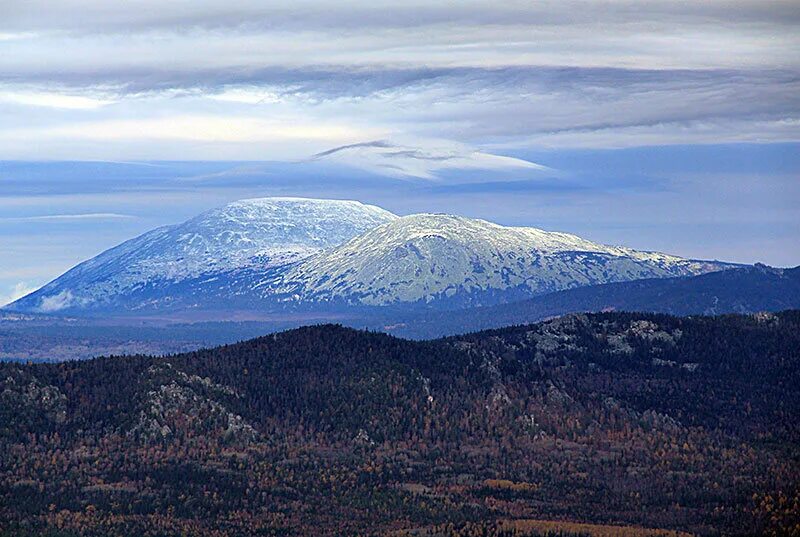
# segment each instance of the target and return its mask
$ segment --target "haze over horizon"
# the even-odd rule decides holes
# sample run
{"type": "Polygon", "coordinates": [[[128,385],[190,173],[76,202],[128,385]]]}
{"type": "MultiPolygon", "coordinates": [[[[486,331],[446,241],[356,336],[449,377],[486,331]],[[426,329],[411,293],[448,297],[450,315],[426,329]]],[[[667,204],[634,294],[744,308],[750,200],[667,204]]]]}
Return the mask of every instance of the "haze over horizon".
{"type": "Polygon", "coordinates": [[[642,4],[620,0],[600,4],[575,0],[536,3],[429,2],[374,6],[368,3],[309,0],[288,8],[279,3],[242,1],[175,4],[132,2],[109,10],[103,2],[2,2],[0,8],[0,248],[0,305],[38,287],[79,262],[153,227],[175,223],[235,199],[276,195],[355,199],[398,213],[447,212],[499,222],[574,233],[591,240],[690,257],[785,266],[800,265],[800,11],[792,1],[721,0],[696,4],[666,0],[642,4]]]}

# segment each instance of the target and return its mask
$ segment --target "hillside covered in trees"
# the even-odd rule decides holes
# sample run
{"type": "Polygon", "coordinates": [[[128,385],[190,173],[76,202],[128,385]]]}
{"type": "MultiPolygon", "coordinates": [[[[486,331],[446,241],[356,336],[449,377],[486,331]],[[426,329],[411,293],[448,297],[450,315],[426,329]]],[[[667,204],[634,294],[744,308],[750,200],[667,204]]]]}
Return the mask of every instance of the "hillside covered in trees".
{"type": "Polygon", "coordinates": [[[800,535],[800,311],[773,314],[682,318],[653,314],[606,313],[570,315],[539,324],[506,328],[432,341],[412,341],[330,325],[307,327],[217,348],[164,357],[124,356],[54,364],[0,364],[0,535],[92,536],[97,535],[453,535],[800,535]]]}

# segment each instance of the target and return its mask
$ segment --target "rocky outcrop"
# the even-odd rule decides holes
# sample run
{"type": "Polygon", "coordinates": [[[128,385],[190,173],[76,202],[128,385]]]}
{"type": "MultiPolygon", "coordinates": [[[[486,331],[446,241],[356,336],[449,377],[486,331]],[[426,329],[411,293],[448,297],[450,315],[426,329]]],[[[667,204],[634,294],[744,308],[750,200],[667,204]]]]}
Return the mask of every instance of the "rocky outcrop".
{"type": "Polygon", "coordinates": [[[4,425],[13,421],[32,425],[37,424],[60,424],[66,421],[67,415],[67,397],[55,386],[45,384],[33,377],[21,368],[13,368],[0,379],[0,435],[21,433],[19,429],[6,431],[4,425]]]}
{"type": "Polygon", "coordinates": [[[230,387],[214,383],[210,379],[188,374],[174,368],[169,362],[148,368],[142,381],[146,386],[135,422],[128,434],[148,441],[169,439],[175,436],[188,436],[200,434],[210,434],[217,435],[223,440],[235,442],[249,442],[257,439],[258,433],[244,418],[228,409],[224,402],[241,397],[238,393],[230,387]]]}

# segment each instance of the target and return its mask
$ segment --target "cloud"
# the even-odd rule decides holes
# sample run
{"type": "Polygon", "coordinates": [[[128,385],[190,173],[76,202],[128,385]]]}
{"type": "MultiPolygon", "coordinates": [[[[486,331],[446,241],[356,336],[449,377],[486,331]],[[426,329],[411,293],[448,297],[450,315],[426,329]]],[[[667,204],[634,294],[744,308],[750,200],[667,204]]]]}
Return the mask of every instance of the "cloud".
{"type": "Polygon", "coordinates": [[[0,218],[0,222],[44,222],[61,223],[73,221],[98,221],[121,220],[132,219],[136,217],[130,215],[115,213],[83,213],[81,214],[60,214],[18,217],[6,217],[0,218]]]}
{"type": "Polygon", "coordinates": [[[329,147],[371,139],[407,137],[445,139],[485,149],[535,144],[547,147],[616,147],[656,143],[799,140],[800,132],[795,125],[800,107],[800,13],[794,0],[634,1],[544,0],[485,3],[477,0],[389,2],[303,0],[293,4],[244,0],[169,3],[146,0],[110,9],[100,0],[31,0],[0,11],[0,115],[0,158],[115,159],[255,159],[293,158],[329,147]]]}
{"type": "Polygon", "coordinates": [[[36,290],[37,287],[28,285],[26,282],[19,282],[14,284],[3,293],[0,293],[0,308],[36,290]]]}
{"type": "Polygon", "coordinates": [[[209,115],[175,113],[169,116],[141,117],[153,113],[154,107],[142,106],[142,114],[130,114],[138,117],[74,120],[54,125],[48,124],[0,128],[0,157],[39,159],[45,147],[48,158],[104,160],[118,160],[122,157],[135,160],[173,160],[190,159],[213,160],[257,160],[298,157],[331,145],[349,143],[388,134],[385,128],[345,121],[341,118],[305,117],[295,111],[280,111],[265,117],[254,117],[241,114],[209,115]]]}
{"type": "Polygon", "coordinates": [[[85,110],[98,108],[112,103],[114,101],[79,95],[73,95],[61,93],[38,91],[0,91],[0,102],[42,107],[85,110]]]}
{"type": "Polygon", "coordinates": [[[343,140],[350,139],[365,133],[343,124],[322,124],[296,118],[287,121],[236,117],[230,118],[210,116],[175,116],[166,118],[157,118],[114,120],[80,123],[50,129],[47,135],[57,137],[73,137],[97,140],[122,140],[137,139],[211,141],[234,142],[270,141],[278,139],[325,140],[343,140]]]}
{"type": "Polygon", "coordinates": [[[343,145],[371,139],[442,139],[490,150],[499,147],[624,147],[653,144],[788,141],[800,140],[800,75],[792,71],[602,69],[539,67],[430,69],[398,69],[390,66],[384,69],[272,70],[236,74],[231,72],[185,73],[171,81],[172,89],[158,88],[167,81],[137,79],[137,88],[85,89],[90,99],[111,104],[93,109],[56,109],[40,114],[31,106],[0,105],[7,120],[0,130],[0,158],[37,159],[43,154],[60,159],[211,159],[254,160],[298,158],[338,144],[343,145]]]}
{"type": "Polygon", "coordinates": [[[402,178],[414,178],[432,180],[441,179],[442,172],[451,171],[467,172],[471,170],[481,170],[492,179],[496,179],[496,174],[502,174],[506,172],[554,172],[546,167],[529,161],[477,151],[464,145],[439,141],[420,145],[408,145],[392,143],[387,141],[374,141],[347,145],[324,151],[313,156],[311,160],[336,162],[375,173],[379,175],[402,178]]]}
{"type": "MultiPolygon", "coordinates": [[[[120,47],[108,37],[128,36],[128,50],[146,51],[147,37],[154,45],[169,44],[169,55],[149,57],[152,62],[173,60],[195,47],[191,60],[213,62],[218,58],[229,61],[238,40],[266,46],[249,50],[269,50],[271,54],[250,54],[261,62],[304,61],[308,64],[345,63],[354,56],[368,62],[417,60],[427,52],[429,62],[462,61],[500,61],[502,54],[514,49],[521,60],[536,58],[539,64],[588,62],[645,60],[677,63],[751,61],[752,51],[775,52],[769,60],[788,60],[792,51],[781,49],[782,42],[792,37],[793,25],[800,19],[794,1],[724,0],[690,3],[674,0],[654,0],[643,4],[634,0],[594,1],[579,0],[509,1],[495,3],[466,0],[458,3],[439,1],[382,2],[379,6],[365,0],[339,2],[307,0],[289,6],[284,2],[237,0],[222,3],[210,0],[166,5],[154,0],[144,0],[110,9],[101,1],[58,0],[31,0],[15,6],[0,18],[0,31],[8,33],[35,32],[44,43],[58,41],[73,45],[63,49],[79,58],[81,40],[90,59],[113,57],[120,47]],[[113,45],[106,50],[92,50],[88,45],[94,40],[113,45]],[[304,39],[288,39],[292,34],[304,39]],[[448,60],[445,50],[455,57],[448,60]]],[[[142,62],[142,57],[118,56],[120,62],[142,62]]]]}
{"type": "Polygon", "coordinates": [[[0,41],[6,41],[35,38],[37,34],[30,32],[0,32],[0,41]]]}
{"type": "Polygon", "coordinates": [[[572,21],[579,22],[598,20],[604,22],[618,20],[624,22],[658,14],[665,19],[710,18],[723,16],[728,19],[755,22],[797,22],[800,18],[791,0],[775,0],[768,3],[758,0],[718,0],[688,5],[676,0],[652,0],[645,5],[635,0],[616,0],[612,2],[595,2],[579,0],[544,0],[535,4],[522,0],[508,0],[499,4],[487,4],[479,0],[465,0],[456,4],[425,0],[389,1],[377,6],[365,0],[346,0],[335,3],[341,10],[331,10],[331,1],[303,0],[293,9],[287,8],[285,3],[273,0],[233,0],[223,3],[213,0],[197,0],[189,5],[180,3],[164,5],[156,0],[141,0],[134,4],[122,4],[110,11],[102,0],[61,0],[55,3],[44,0],[29,0],[5,15],[7,27],[32,26],[50,29],[80,28],[86,31],[126,31],[172,27],[237,28],[243,25],[264,26],[320,27],[324,25],[363,26],[375,28],[415,26],[453,20],[461,23],[479,21],[495,24],[523,21],[554,25],[572,21]]]}
{"type": "Polygon", "coordinates": [[[740,121],[724,118],[706,120],[686,121],[670,121],[651,124],[576,129],[541,133],[515,140],[507,144],[497,144],[496,148],[525,147],[544,147],[564,149],[575,148],[618,149],[631,147],[677,145],[735,143],[781,143],[797,141],[800,135],[800,118],[766,120],[740,121]]]}
{"type": "Polygon", "coordinates": [[[86,301],[78,300],[69,290],[65,290],[55,295],[45,296],[41,298],[38,311],[44,313],[50,313],[62,310],[71,306],[84,303],[86,301]]]}

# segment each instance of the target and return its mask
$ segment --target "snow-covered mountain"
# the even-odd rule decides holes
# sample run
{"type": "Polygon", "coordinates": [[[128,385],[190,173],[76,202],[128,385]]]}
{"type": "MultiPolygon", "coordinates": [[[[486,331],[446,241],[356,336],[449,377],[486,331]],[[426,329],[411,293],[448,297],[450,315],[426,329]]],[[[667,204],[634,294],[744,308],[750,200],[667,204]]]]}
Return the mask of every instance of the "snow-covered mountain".
{"type": "Polygon", "coordinates": [[[199,287],[213,285],[219,276],[234,271],[251,269],[259,273],[295,262],[320,251],[340,244],[360,233],[396,218],[393,214],[378,207],[352,201],[273,197],[241,200],[207,212],[180,224],[158,228],[123,243],[77,266],[44,287],[10,305],[11,309],[46,312],[117,307],[130,310],[153,306],[179,298],[171,295],[199,287]]]}
{"type": "Polygon", "coordinates": [[[596,244],[573,235],[530,228],[506,227],[485,221],[450,215],[422,214],[400,217],[379,208],[353,201],[316,200],[293,198],[266,198],[240,201],[202,214],[181,224],[155,229],[107,251],[79,265],[37,291],[8,306],[10,310],[26,312],[103,313],[149,313],[176,310],[227,311],[238,308],[267,312],[299,307],[308,310],[354,305],[376,307],[389,305],[450,307],[494,304],[587,285],[649,278],[700,274],[729,267],[725,263],[688,260],[664,254],[596,244]]]}
{"type": "Polygon", "coordinates": [[[450,305],[483,304],[529,297],[549,292],[596,284],[650,278],[700,274],[725,268],[721,263],[689,260],[665,254],[600,245],[566,233],[549,232],[533,228],[506,227],[482,220],[439,214],[418,214],[396,219],[356,237],[342,245],[308,258],[287,268],[279,284],[269,288],[304,301],[342,301],[378,306],[401,303],[429,303],[437,301],[450,305]]]}

